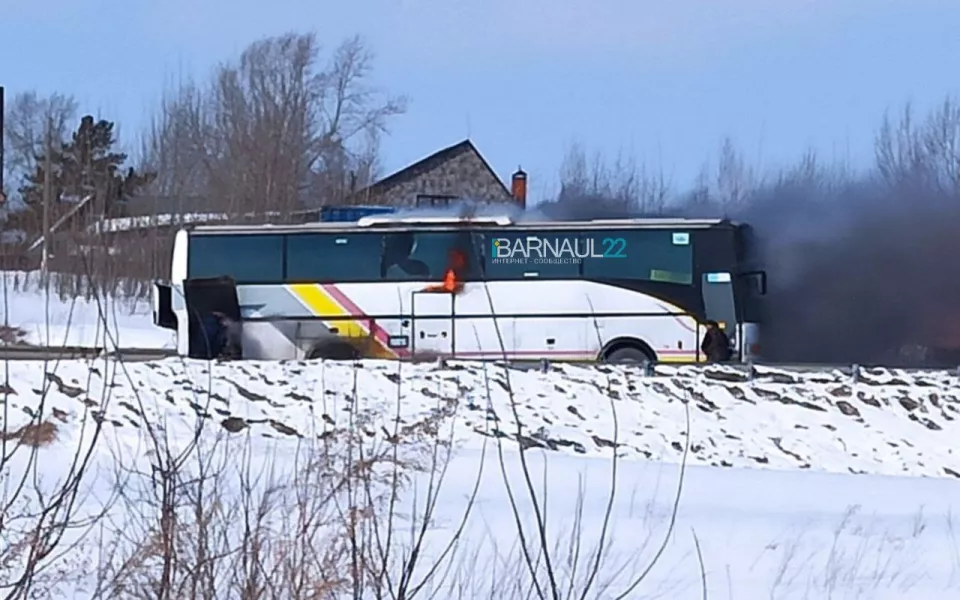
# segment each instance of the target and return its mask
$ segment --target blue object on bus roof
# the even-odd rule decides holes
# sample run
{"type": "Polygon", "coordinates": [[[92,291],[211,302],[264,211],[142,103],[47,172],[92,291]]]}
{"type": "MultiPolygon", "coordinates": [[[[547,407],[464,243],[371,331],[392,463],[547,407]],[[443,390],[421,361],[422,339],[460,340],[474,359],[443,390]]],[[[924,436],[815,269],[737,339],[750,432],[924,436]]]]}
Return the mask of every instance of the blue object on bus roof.
{"type": "Polygon", "coordinates": [[[355,222],[364,217],[383,214],[387,214],[396,212],[396,207],[388,206],[325,206],[320,209],[319,218],[320,222],[355,222]]]}

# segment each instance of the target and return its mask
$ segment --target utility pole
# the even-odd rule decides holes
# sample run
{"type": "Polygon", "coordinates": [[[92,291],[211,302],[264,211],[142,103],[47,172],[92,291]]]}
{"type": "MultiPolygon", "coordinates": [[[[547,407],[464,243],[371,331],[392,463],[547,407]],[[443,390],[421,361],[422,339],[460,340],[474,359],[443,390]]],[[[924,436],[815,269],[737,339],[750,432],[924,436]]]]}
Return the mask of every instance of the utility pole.
{"type": "Polygon", "coordinates": [[[5,125],[4,119],[5,113],[5,105],[4,86],[0,85],[0,201],[5,201],[4,192],[4,159],[5,125]]]}
{"type": "Polygon", "coordinates": [[[46,125],[45,140],[44,174],[43,195],[42,228],[42,243],[41,276],[42,280],[46,286],[48,278],[49,235],[50,231],[50,214],[53,189],[52,170],[52,119],[48,118],[46,125]]]}

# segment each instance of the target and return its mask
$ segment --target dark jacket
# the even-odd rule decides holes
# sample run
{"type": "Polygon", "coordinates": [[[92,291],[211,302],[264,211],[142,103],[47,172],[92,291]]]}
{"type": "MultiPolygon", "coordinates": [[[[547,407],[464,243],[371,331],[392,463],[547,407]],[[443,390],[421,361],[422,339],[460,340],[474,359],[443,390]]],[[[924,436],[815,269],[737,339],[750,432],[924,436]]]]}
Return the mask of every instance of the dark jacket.
{"type": "Polygon", "coordinates": [[[717,326],[713,326],[708,328],[701,345],[701,350],[709,362],[724,362],[730,359],[732,352],[730,346],[730,340],[724,331],[717,326]]]}
{"type": "Polygon", "coordinates": [[[201,352],[206,358],[211,359],[216,358],[221,354],[224,344],[224,328],[220,318],[211,314],[202,316],[201,323],[202,338],[200,341],[201,352]]]}
{"type": "Polygon", "coordinates": [[[222,334],[222,353],[224,358],[231,358],[238,359],[242,357],[242,323],[225,316],[221,318],[222,334]]]}

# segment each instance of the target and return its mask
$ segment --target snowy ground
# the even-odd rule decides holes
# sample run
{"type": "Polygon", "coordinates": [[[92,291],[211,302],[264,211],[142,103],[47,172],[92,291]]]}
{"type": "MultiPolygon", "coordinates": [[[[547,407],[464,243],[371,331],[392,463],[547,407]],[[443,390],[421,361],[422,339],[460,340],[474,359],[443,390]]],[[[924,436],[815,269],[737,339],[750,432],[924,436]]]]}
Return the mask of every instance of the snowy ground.
{"type": "MultiPolygon", "coordinates": [[[[15,508],[35,512],[40,488],[48,504],[57,481],[65,480],[76,448],[89,448],[96,423],[103,424],[74,508],[81,516],[108,515],[93,529],[70,528],[65,541],[77,544],[73,552],[49,558],[48,583],[59,582],[60,597],[90,597],[120,598],[137,597],[164,571],[156,549],[164,490],[189,504],[176,512],[187,525],[175,537],[178,556],[196,557],[201,539],[266,555],[262,544],[249,544],[251,513],[271,534],[268,573],[312,572],[293,547],[340,549],[337,524],[348,520],[370,540],[409,551],[415,515],[436,501],[419,554],[425,561],[444,556],[430,586],[443,598],[528,597],[522,548],[540,548],[530,490],[546,510],[550,568],[563,591],[586,587],[602,533],[604,552],[587,598],[701,598],[704,584],[710,598],[948,598],[960,583],[960,546],[954,534],[953,511],[960,506],[960,460],[955,452],[960,388],[953,373],[864,372],[857,383],[841,373],[795,373],[766,369],[752,382],[730,369],[665,368],[649,379],[630,369],[562,366],[544,374],[469,363],[409,365],[370,361],[359,365],[311,362],[208,364],[171,359],[152,363],[62,362],[49,374],[40,363],[10,362],[4,421],[8,433],[38,420],[51,423],[56,435],[26,463],[23,449],[5,465],[5,506],[22,472],[40,472],[42,483],[27,486],[15,508]],[[306,509],[304,490],[326,489],[331,503],[306,509]],[[363,485],[333,485],[345,473],[362,474],[363,485]],[[467,512],[459,545],[442,554],[467,512]],[[387,510],[395,482],[403,489],[397,509],[387,510]],[[632,589],[665,541],[667,545],[649,573],[632,589]],[[670,523],[680,480],[683,484],[674,524],[670,523]],[[437,493],[438,464],[447,466],[437,493]],[[689,465],[681,480],[679,467],[685,454],[689,465]],[[175,466],[184,472],[163,485],[175,466]],[[200,494],[206,476],[214,481],[200,494]]],[[[234,562],[209,572],[223,598],[238,597],[244,566],[234,562]]],[[[4,546],[0,546],[0,580],[13,580],[18,562],[3,560],[15,545],[9,541],[13,512],[8,511],[4,546]]],[[[346,555],[311,557],[316,571],[351,572],[346,555]]],[[[550,581],[546,559],[533,552],[539,584],[550,581]]],[[[396,578],[402,570],[403,552],[383,561],[396,578]]],[[[422,581],[430,565],[422,563],[412,580],[422,581]]],[[[273,597],[294,598],[288,587],[273,597]]]]}
{"type": "Polygon", "coordinates": [[[152,324],[152,308],[149,301],[105,298],[99,302],[82,299],[61,299],[55,294],[44,294],[37,272],[0,272],[0,285],[6,285],[5,301],[0,303],[0,323],[9,323],[12,337],[4,342],[48,346],[71,346],[121,348],[175,348],[175,339],[170,331],[158,328],[152,324]]]}
{"type": "MultiPolygon", "coordinates": [[[[253,362],[216,364],[171,359],[149,363],[13,361],[6,363],[0,437],[0,592],[5,596],[39,552],[32,598],[163,598],[157,589],[166,584],[169,598],[253,598],[252,586],[265,598],[356,597],[349,582],[364,579],[362,598],[375,597],[371,584],[424,586],[438,598],[536,598],[523,550],[528,552],[543,597],[552,578],[565,598],[952,598],[960,584],[960,542],[955,535],[953,513],[960,505],[958,427],[960,386],[955,373],[866,370],[857,380],[838,372],[799,373],[761,367],[754,379],[725,368],[660,367],[653,378],[624,368],[555,366],[547,374],[472,363],[405,365],[390,363],[253,362]],[[548,526],[541,542],[535,505],[548,526]],[[421,561],[411,570],[409,557],[414,546],[421,561]]],[[[151,325],[149,303],[60,301],[28,288],[7,294],[2,310],[24,344],[171,348],[172,335],[151,325]]]]}

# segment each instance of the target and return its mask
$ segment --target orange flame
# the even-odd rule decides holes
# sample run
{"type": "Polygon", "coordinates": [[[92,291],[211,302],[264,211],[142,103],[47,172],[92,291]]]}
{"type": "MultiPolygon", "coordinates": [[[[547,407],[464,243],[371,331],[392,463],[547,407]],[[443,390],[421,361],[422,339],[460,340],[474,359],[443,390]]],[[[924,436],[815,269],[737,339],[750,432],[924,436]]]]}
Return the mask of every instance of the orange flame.
{"type": "Polygon", "coordinates": [[[458,280],[455,270],[451,268],[446,271],[443,282],[442,284],[437,284],[428,286],[422,290],[423,292],[446,293],[457,294],[463,290],[463,283],[458,280]]]}
{"type": "Polygon", "coordinates": [[[423,289],[423,292],[444,293],[459,294],[463,289],[463,282],[459,280],[458,271],[464,268],[466,264],[466,259],[464,255],[461,251],[455,249],[450,251],[450,267],[446,270],[442,284],[437,284],[429,286],[423,289]]]}

